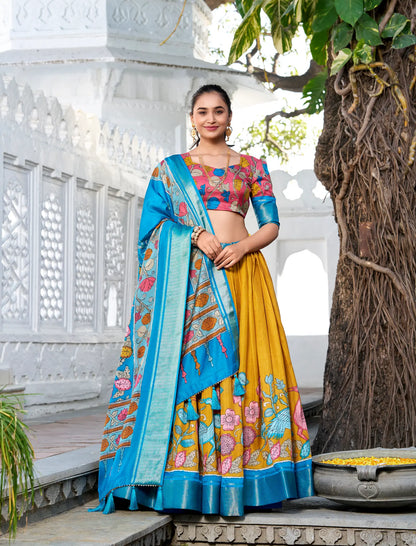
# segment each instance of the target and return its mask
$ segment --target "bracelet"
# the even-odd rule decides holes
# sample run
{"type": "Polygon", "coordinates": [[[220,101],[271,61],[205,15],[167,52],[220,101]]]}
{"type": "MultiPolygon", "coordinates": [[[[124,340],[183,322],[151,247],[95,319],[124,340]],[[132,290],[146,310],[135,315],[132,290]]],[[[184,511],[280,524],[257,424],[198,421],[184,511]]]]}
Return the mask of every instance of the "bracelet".
{"type": "Polygon", "coordinates": [[[199,237],[202,232],[206,230],[203,227],[199,226],[195,226],[191,235],[191,241],[193,245],[196,245],[199,237]]]}

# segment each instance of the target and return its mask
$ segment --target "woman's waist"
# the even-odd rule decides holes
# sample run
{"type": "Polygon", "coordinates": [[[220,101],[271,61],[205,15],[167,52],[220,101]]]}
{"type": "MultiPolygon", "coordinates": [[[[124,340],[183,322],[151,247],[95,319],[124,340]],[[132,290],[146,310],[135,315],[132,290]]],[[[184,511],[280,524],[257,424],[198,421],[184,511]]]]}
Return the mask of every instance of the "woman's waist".
{"type": "Polygon", "coordinates": [[[208,211],[212,226],[215,234],[220,242],[225,243],[232,243],[248,237],[248,232],[245,226],[244,219],[243,217],[236,213],[228,211],[208,211]]]}

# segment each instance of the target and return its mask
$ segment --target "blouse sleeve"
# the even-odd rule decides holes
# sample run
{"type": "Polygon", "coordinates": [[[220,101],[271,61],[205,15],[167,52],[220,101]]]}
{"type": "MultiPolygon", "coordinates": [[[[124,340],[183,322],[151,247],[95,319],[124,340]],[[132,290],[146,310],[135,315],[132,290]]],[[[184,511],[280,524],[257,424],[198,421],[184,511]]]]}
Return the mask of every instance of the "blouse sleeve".
{"type": "Polygon", "coordinates": [[[266,162],[259,159],[254,158],[253,174],[250,197],[259,227],[259,228],[268,223],[274,223],[280,226],[278,211],[275,197],[273,193],[271,180],[268,168],[266,162]]]}

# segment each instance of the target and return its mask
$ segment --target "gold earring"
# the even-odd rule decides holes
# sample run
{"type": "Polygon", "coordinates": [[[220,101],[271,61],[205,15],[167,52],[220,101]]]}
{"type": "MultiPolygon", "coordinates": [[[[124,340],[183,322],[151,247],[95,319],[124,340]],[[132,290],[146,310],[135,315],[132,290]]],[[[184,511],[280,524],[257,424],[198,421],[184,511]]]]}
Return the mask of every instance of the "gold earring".
{"type": "Polygon", "coordinates": [[[194,141],[196,141],[198,137],[198,133],[196,129],[195,125],[192,125],[191,136],[194,141]]]}
{"type": "Polygon", "coordinates": [[[232,128],[229,124],[226,129],[226,133],[225,131],[226,137],[226,141],[228,142],[230,137],[232,133],[232,128]]]}

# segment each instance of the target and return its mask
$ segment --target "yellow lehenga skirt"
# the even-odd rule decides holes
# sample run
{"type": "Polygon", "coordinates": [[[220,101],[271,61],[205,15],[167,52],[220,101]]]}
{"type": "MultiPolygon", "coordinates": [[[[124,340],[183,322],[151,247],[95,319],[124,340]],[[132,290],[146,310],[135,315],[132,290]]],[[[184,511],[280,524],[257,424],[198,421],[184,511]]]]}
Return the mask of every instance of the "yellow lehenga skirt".
{"type": "MultiPolygon", "coordinates": [[[[238,264],[226,272],[238,319],[239,329],[239,372],[176,406],[165,472],[164,484],[153,507],[166,510],[187,509],[230,516],[242,515],[245,507],[263,507],[274,506],[284,499],[312,495],[311,455],[307,428],[271,278],[263,256],[259,251],[245,256],[238,264]]],[[[140,502],[146,503],[144,487],[140,502]]]]}

